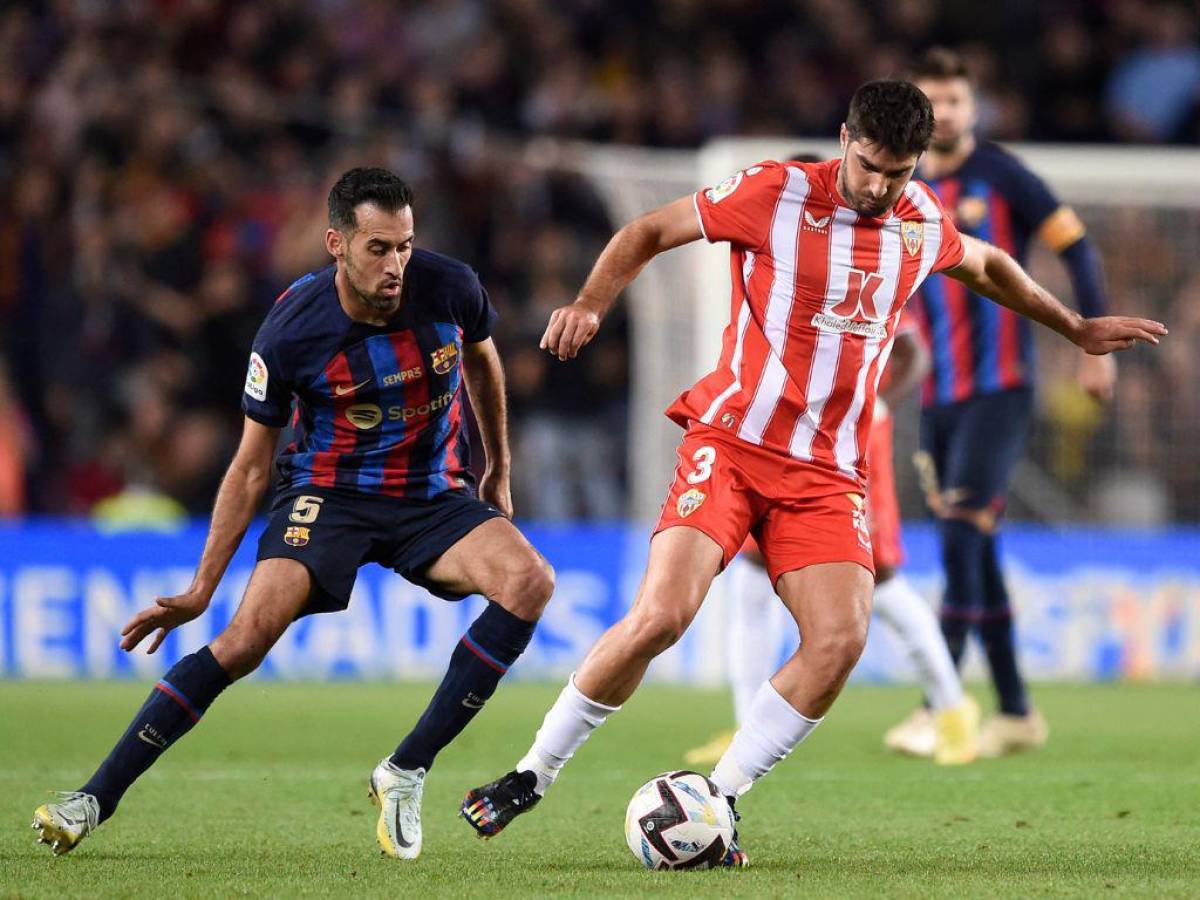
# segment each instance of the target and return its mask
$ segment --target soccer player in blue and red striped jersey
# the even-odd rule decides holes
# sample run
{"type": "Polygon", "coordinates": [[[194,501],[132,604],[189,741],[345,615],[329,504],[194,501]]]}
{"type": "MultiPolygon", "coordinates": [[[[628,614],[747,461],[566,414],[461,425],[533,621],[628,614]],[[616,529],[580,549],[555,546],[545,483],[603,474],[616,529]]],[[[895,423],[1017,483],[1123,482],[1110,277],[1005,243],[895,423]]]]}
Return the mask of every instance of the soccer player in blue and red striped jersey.
{"type": "MultiPolygon", "coordinates": [[[[941,614],[943,632],[956,663],[961,660],[968,631],[976,627],[989,663],[1000,708],[980,733],[980,753],[993,756],[1042,745],[1048,733],[1044,719],[1030,704],[1016,657],[1012,613],[999,559],[996,530],[1010,476],[1024,448],[1033,407],[1034,349],[1030,321],[970,290],[960,282],[934,274],[922,285],[916,309],[933,361],[923,394],[922,443],[931,507],[938,517],[946,582],[941,614]]],[[[961,56],[937,47],[921,57],[911,77],[933,103],[936,124],[933,142],[918,171],[939,197],[961,232],[996,245],[1024,265],[1032,239],[1037,238],[1058,254],[1069,271],[1077,305],[1084,316],[1103,316],[1105,307],[1099,259],[1076,212],[1058,201],[1043,181],[1003,148],[975,137],[976,112],[972,82],[961,56]]],[[[1112,356],[1080,355],[1080,383],[1100,401],[1111,397],[1116,370],[1112,356]]],[[[913,748],[931,743],[917,733],[930,727],[919,711],[889,735],[912,731],[913,748]]]]}
{"type": "Polygon", "coordinates": [[[258,549],[258,562],[235,617],[214,642],[183,658],[165,674],[107,759],[83,787],[37,809],[33,825],[58,854],[69,850],[109,816],[133,781],[194,724],[225,687],[254,670],[289,625],[301,615],[346,609],[359,566],[375,562],[449,600],[479,592],[490,601],[454,649],[447,673],[413,731],[372,772],[369,792],[380,809],[376,838],[386,855],[412,859],[422,850],[420,807],[425,776],[438,752],[457,736],[492,695],[500,679],[526,646],[554,585],[551,568],[512,524],[503,371],[490,332],[495,315],[477,275],[465,264],[415,246],[411,189],[384,169],[352,169],[330,191],[326,246],[336,264],[300,278],[278,298],[255,338],[242,403],[245,416],[244,435],[216,499],[206,546],[190,589],[138,613],[123,630],[122,648],[129,652],[152,633],[151,654],[171,630],[203,613],[266,490],[281,430],[291,422],[294,438],[275,460],[279,471],[278,492],[258,549]],[[463,387],[470,395],[487,460],[477,496],[470,468],[463,387]]]}

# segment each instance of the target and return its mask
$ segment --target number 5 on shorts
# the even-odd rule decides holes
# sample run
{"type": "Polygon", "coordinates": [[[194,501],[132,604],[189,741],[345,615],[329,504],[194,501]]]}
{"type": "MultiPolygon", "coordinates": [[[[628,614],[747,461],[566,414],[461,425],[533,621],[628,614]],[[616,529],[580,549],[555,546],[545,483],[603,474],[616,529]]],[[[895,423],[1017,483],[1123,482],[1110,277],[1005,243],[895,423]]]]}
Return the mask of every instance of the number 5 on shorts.
{"type": "Polygon", "coordinates": [[[308,495],[297,496],[288,520],[296,523],[307,524],[314,522],[319,514],[324,498],[308,495]]]}
{"type": "Polygon", "coordinates": [[[714,448],[706,445],[699,448],[692,456],[692,460],[696,465],[696,470],[686,476],[687,483],[695,485],[706,481],[712,476],[712,468],[716,458],[716,452],[714,448]]]}

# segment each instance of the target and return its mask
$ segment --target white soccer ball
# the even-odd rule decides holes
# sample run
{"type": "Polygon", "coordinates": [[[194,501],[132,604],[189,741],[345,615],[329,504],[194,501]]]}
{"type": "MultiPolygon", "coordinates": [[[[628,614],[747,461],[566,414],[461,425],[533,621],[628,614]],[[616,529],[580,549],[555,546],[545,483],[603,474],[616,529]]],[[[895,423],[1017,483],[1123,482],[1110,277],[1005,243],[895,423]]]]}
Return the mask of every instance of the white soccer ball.
{"type": "Polygon", "coordinates": [[[705,869],[720,864],[733,840],[735,827],[733,812],[719,790],[710,780],[696,772],[677,771],[659,775],[638,789],[627,807],[625,826],[627,844],[638,861],[650,869],[705,869]]]}

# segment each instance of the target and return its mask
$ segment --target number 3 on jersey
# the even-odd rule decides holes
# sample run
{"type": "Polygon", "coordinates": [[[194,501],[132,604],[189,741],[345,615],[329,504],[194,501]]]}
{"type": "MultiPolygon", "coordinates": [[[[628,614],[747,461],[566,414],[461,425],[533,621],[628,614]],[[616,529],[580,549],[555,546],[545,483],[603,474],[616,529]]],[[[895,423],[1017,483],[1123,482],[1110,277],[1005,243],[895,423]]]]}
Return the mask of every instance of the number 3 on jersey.
{"type": "Polygon", "coordinates": [[[686,476],[687,483],[694,485],[702,483],[708,480],[712,474],[712,468],[716,459],[716,452],[714,448],[706,445],[699,448],[692,457],[692,461],[696,464],[696,470],[686,476]]]}

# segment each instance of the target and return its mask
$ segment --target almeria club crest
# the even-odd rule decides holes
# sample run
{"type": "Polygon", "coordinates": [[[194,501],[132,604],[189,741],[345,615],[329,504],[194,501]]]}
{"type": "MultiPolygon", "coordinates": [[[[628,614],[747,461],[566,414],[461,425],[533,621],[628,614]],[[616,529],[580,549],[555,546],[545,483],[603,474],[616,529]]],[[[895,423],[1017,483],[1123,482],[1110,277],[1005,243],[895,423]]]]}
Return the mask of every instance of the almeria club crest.
{"type": "Polygon", "coordinates": [[[915,221],[903,221],[901,224],[901,234],[904,245],[909,255],[914,256],[919,252],[922,246],[924,237],[924,223],[915,221]]]}

